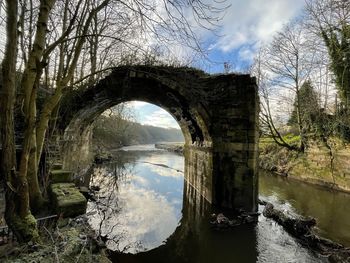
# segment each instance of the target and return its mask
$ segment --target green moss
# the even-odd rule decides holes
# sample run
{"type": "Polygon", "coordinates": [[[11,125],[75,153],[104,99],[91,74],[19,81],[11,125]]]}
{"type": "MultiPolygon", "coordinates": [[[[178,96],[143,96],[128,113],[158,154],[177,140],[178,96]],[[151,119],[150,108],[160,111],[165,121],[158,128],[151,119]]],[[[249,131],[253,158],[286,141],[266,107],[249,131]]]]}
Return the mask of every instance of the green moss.
{"type": "Polygon", "coordinates": [[[72,182],[73,178],[72,177],[73,173],[72,171],[62,170],[54,170],[50,172],[51,176],[51,179],[52,183],[65,183],[72,182]]]}
{"type": "Polygon", "coordinates": [[[56,213],[61,214],[66,217],[71,217],[79,215],[84,214],[86,210],[87,202],[86,198],[80,193],[73,183],[59,183],[50,185],[50,189],[52,200],[56,213]]]}
{"type": "Polygon", "coordinates": [[[288,135],[283,136],[283,139],[289,144],[299,144],[300,142],[300,135],[290,134],[286,134],[288,135]]]}
{"type": "MultiPolygon", "coordinates": [[[[350,179],[348,170],[350,157],[350,151],[346,149],[350,146],[333,143],[334,167],[333,174],[331,169],[329,151],[324,145],[320,145],[316,143],[310,143],[306,153],[297,153],[293,151],[289,151],[284,148],[279,146],[274,143],[268,143],[269,139],[263,138],[260,142],[260,151],[259,162],[260,168],[278,173],[279,174],[287,175],[296,179],[324,186],[329,188],[342,190],[343,191],[350,191],[350,179]]],[[[298,136],[288,135],[290,141],[297,141],[298,136]]]]}
{"type": "Polygon", "coordinates": [[[18,217],[19,216],[14,216],[11,221],[11,227],[16,234],[17,232],[16,236],[20,238],[20,241],[25,242],[31,241],[38,242],[39,240],[39,236],[36,219],[35,218],[32,214],[28,214],[26,217],[22,218],[18,217]]]}

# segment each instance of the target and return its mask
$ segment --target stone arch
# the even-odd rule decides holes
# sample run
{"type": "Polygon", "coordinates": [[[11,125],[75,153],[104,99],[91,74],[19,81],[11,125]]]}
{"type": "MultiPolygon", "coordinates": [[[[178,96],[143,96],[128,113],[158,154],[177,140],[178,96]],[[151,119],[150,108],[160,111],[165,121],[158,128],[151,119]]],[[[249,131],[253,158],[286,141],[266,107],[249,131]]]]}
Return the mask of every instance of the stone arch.
{"type": "Polygon", "coordinates": [[[193,186],[210,202],[221,207],[239,207],[249,210],[257,210],[257,171],[256,167],[257,149],[256,145],[257,137],[257,117],[258,101],[255,80],[248,75],[210,75],[198,70],[186,68],[143,66],[122,66],[114,69],[110,74],[93,86],[81,92],[76,91],[74,96],[70,96],[70,100],[63,103],[61,113],[60,129],[64,130],[65,151],[64,156],[71,162],[75,160],[69,156],[78,151],[87,143],[77,143],[77,138],[88,137],[89,133],[88,128],[96,117],[108,108],[123,102],[134,100],[145,101],[156,105],[168,111],[177,121],[183,132],[185,139],[185,178],[193,186]]]}
{"type": "Polygon", "coordinates": [[[128,101],[137,100],[148,102],[156,105],[164,109],[174,117],[182,130],[187,144],[211,145],[212,141],[209,132],[209,128],[210,122],[208,113],[201,103],[201,98],[195,93],[193,88],[190,83],[198,84],[193,81],[196,77],[193,73],[204,73],[194,71],[190,73],[180,69],[176,69],[169,71],[164,68],[146,67],[122,67],[114,70],[111,74],[83,93],[75,96],[79,97],[78,98],[74,107],[68,107],[70,112],[64,112],[63,118],[65,122],[65,137],[75,135],[78,130],[83,132],[84,128],[91,124],[95,118],[105,110],[120,103],[128,101]]]}

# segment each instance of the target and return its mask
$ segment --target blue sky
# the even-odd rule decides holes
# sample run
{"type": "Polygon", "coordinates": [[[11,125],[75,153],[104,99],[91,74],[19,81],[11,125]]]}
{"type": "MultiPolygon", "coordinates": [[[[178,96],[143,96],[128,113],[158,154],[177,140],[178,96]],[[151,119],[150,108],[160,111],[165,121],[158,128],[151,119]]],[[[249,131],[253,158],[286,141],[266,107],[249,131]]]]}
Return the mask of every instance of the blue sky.
{"type": "MultiPolygon", "coordinates": [[[[275,33],[280,30],[288,21],[295,18],[301,14],[304,4],[304,0],[227,0],[226,4],[231,4],[224,17],[218,30],[220,37],[214,38],[210,32],[199,32],[206,43],[207,41],[210,50],[209,57],[210,62],[205,62],[197,64],[205,71],[211,73],[218,73],[223,72],[224,68],[223,66],[224,62],[230,63],[232,71],[237,72],[243,71],[251,64],[255,54],[261,45],[270,41],[275,33]]],[[[142,102],[133,102],[129,104],[135,111],[137,121],[143,124],[169,128],[179,128],[175,120],[165,111],[156,106],[142,102]]]]}
{"type": "MultiPolygon", "coordinates": [[[[231,5],[223,19],[221,28],[219,30],[220,38],[210,45],[211,51],[209,57],[211,60],[219,62],[214,65],[209,66],[207,71],[217,73],[223,71],[223,62],[228,62],[232,64],[233,71],[240,71],[250,65],[256,52],[263,43],[268,43],[276,32],[282,29],[283,25],[300,15],[304,6],[304,0],[227,0],[231,5]]],[[[207,37],[210,39],[210,35],[207,37]]]]}

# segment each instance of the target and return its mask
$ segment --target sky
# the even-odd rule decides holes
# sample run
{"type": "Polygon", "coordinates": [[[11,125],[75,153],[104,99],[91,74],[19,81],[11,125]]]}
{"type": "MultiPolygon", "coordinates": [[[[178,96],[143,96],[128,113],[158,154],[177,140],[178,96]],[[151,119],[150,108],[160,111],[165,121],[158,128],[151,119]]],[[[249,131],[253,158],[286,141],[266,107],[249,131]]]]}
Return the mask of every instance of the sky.
{"type": "MultiPolygon", "coordinates": [[[[224,62],[229,63],[233,72],[241,72],[248,68],[262,43],[268,43],[276,32],[282,29],[283,25],[301,14],[304,4],[304,0],[226,0],[224,4],[230,6],[227,10],[217,30],[217,37],[213,37],[213,33],[203,29],[196,27],[203,43],[206,43],[209,50],[208,56],[209,61],[193,65],[199,67],[203,70],[210,73],[219,73],[224,71],[224,62]]],[[[135,110],[136,120],[142,124],[150,125],[168,128],[179,128],[178,124],[167,112],[156,106],[142,102],[131,102],[128,106],[135,110]]],[[[180,52],[185,47],[176,47],[176,51],[180,52]]],[[[211,2],[216,0],[207,0],[211,2]]]]}
{"type": "MultiPolygon", "coordinates": [[[[208,32],[200,32],[206,42],[210,42],[209,47],[209,60],[214,63],[204,63],[201,68],[210,73],[219,73],[224,71],[223,64],[227,61],[231,66],[231,70],[235,72],[243,71],[252,63],[254,56],[261,45],[269,42],[277,31],[281,30],[284,24],[300,15],[304,4],[304,0],[227,0],[226,3],[232,5],[227,11],[221,23],[218,34],[220,37],[215,38],[215,42],[210,40],[214,37],[208,32]]],[[[130,102],[129,105],[135,112],[137,121],[143,124],[167,128],[180,128],[175,120],[164,110],[154,105],[143,102],[130,102]]]]}
{"type": "Polygon", "coordinates": [[[289,21],[298,17],[302,12],[304,5],[304,0],[227,0],[231,5],[226,14],[222,22],[222,26],[219,32],[220,37],[210,46],[211,51],[209,55],[210,59],[217,62],[216,65],[209,67],[207,71],[216,73],[223,72],[223,62],[229,62],[232,66],[232,71],[242,71],[251,63],[257,51],[262,43],[268,43],[276,32],[282,29],[283,25],[289,21]]]}
{"type": "Polygon", "coordinates": [[[135,112],[135,117],[136,121],[144,125],[148,125],[165,128],[171,128],[180,129],[179,126],[175,120],[168,112],[157,106],[146,102],[138,101],[127,102],[128,107],[135,112]]]}

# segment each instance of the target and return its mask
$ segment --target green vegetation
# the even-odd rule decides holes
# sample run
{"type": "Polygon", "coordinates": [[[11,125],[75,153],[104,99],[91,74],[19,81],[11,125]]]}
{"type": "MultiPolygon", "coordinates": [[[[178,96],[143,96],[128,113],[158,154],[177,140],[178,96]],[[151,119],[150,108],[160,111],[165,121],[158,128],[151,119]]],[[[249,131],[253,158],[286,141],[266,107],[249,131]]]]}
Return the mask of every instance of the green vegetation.
{"type": "Polygon", "coordinates": [[[337,89],[338,89],[344,110],[349,111],[350,103],[350,54],[350,25],[344,16],[344,20],[340,21],[340,23],[336,25],[332,25],[328,23],[319,23],[320,30],[325,43],[329,53],[331,62],[330,66],[332,70],[335,75],[335,80],[337,89]]]}
{"type": "MultiPolygon", "coordinates": [[[[47,230],[43,230],[40,234],[42,239],[40,243],[34,245],[26,244],[21,245],[15,250],[11,249],[3,251],[2,255],[7,255],[7,258],[1,258],[1,262],[8,263],[54,263],[61,262],[68,263],[85,262],[108,263],[112,262],[106,257],[105,248],[94,232],[90,228],[85,217],[77,217],[79,218],[69,220],[67,219],[59,219],[57,227],[50,232],[47,230]]],[[[8,248],[6,245],[0,248],[8,248]]],[[[49,226],[48,229],[52,230],[49,226]]]]}
{"type": "MultiPolygon", "coordinates": [[[[350,143],[344,143],[341,139],[332,137],[327,141],[331,146],[331,150],[325,146],[323,142],[317,141],[309,141],[307,150],[303,153],[296,151],[291,151],[274,143],[273,139],[264,137],[260,139],[259,146],[260,150],[259,159],[259,165],[262,169],[271,171],[281,175],[290,177],[329,188],[343,191],[350,192],[350,172],[348,168],[350,164],[350,143]]],[[[283,137],[290,143],[298,144],[299,137],[290,134],[283,137]]]]}
{"type": "Polygon", "coordinates": [[[287,124],[291,126],[298,124],[298,113],[300,116],[300,121],[305,129],[310,129],[313,124],[313,116],[320,112],[320,108],[317,93],[312,85],[311,81],[307,80],[309,81],[304,82],[300,88],[299,92],[298,97],[295,98],[293,105],[293,110],[287,124]],[[300,113],[297,112],[300,111],[300,113]],[[298,99],[299,96],[299,101],[298,99]]]}
{"type": "Polygon", "coordinates": [[[138,123],[127,120],[124,120],[117,116],[105,116],[101,115],[95,122],[93,133],[93,141],[95,146],[101,146],[105,148],[117,148],[123,146],[135,144],[151,144],[159,142],[175,142],[184,141],[183,135],[181,130],[172,128],[168,129],[146,125],[142,125],[138,123]]]}

